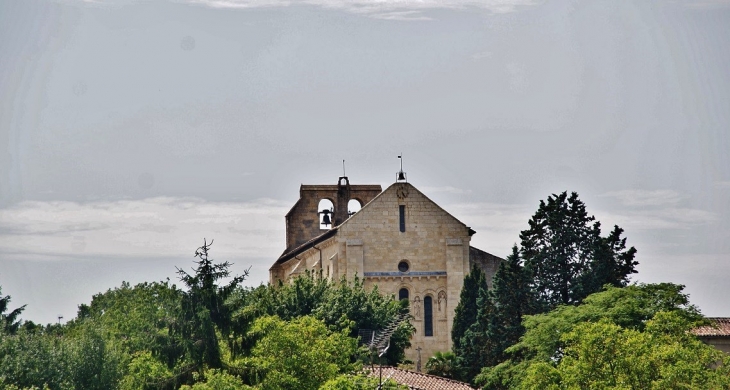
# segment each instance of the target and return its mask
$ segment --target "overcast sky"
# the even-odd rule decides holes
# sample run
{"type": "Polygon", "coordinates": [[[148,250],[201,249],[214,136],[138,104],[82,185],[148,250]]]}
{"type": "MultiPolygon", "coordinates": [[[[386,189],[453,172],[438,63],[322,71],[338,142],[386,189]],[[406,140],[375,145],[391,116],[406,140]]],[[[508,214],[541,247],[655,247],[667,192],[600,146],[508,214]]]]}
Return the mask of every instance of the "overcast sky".
{"type": "Polygon", "coordinates": [[[268,268],[284,249],[284,214],[297,201],[299,184],[335,184],[344,160],[352,184],[392,184],[402,151],[409,181],[477,232],[471,244],[499,256],[506,256],[541,200],[556,192],[575,191],[608,232],[614,223],[624,228],[628,243],[638,249],[639,273],[633,281],[682,283],[705,315],[730,317],[730,77],[730,0],[552,1],[524,0],[294,0],[22,1],[0,0],[0,285],[15,307],[27,303],[23,318],[44,323],[74,318],[79,303],[88,303],[92,295],[122,283],[175,279],[175,266],[191,267],[194,249],[214,237],[213,258],[234,262],[236,274],[251,266],[250,285],[268,281],[268,268]]]}

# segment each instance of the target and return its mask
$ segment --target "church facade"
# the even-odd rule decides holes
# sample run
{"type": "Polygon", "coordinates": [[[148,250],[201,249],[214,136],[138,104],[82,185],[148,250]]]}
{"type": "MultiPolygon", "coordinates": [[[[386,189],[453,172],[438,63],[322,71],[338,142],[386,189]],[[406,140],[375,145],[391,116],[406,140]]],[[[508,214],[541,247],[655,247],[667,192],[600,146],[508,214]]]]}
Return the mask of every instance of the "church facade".
{"type": "Polygon", "coordinates": [[[436,352],[452,350],[451,333],[455,308],[458,303],[464,278],[474,263],[485,271],[490,282],[502,259],[470,246],[470,240],[475,231],[451,215],[409,183],[402,181],[396,182],[384,190],[378,185],[350,185],[348,177],[341,177],[337,185],[301,185],[300,198],[286,216],[286,249],[270,269],[270,282],[286,281],[310,270],[334,281],[343,276],[351,280],[356,275],[364,279],[365,288],[376,285],[383,294],[394,294],[397,298],[409,300],[413,326],[417,329],[411,340],[412,347],[405,352],[409,360],[417,361],[419,348],[423,363],[436,352]],[[348,204],[354,199],[363,206],[355,213],[348,212],[348,204]],[[320,210],[323,199],[333,204],[331,209],[320,210]]]}

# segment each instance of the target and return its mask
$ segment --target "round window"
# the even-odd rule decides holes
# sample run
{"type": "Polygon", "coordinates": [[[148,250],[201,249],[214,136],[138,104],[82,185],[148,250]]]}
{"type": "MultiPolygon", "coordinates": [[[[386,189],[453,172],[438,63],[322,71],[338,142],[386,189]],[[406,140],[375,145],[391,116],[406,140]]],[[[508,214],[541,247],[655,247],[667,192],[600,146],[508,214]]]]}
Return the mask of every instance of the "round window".
{"type": "Polygon", "coordinates": [[[408,272],[409,269],[409,265],[407,261],[400,261],[398,265],[398,270],[401,272],[408,272]]]}

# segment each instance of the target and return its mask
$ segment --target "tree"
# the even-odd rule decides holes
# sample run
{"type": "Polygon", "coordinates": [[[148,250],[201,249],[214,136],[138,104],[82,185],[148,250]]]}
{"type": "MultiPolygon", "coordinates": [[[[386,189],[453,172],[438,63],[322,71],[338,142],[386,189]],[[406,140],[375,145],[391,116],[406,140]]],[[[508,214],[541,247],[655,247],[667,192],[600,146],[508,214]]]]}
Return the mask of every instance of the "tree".
{"type": "MultiPolygon", "coordinates": [[[[234,357],[251,348],[256,340],[248,336],[251,325],[257,318],[268,315],[275,315],[284,320],[291,320],[306,315],[311,315],[323,321],[330,329],[339,331],[347,329],[351,338],[357,338],[359,329],[384,329],[398,315],[408,313],[407,302],[397,300],[391,295],[383,296],[376,287],[369,290],[365,289],[362,279],[356,277],[351,283],[344,278],[331,282],[309,273],[293,278],[291,283],[258,287],[254,289],[240,289],[233,294],[226,304],[233,313],[233,337],[228,338],[230,347],[234,357]]],[[[390,347],[385,356],[387,364],[396,365],[404,359],[405,351],[410,345],[410,337],[414,329],[408,321],[404,321],[396,329],[391,338],[390,347]]]]}
{"type": "Polygon", "coordinates": [[[11,334],[16,333],[21,323],[18,317],[22,313],[26,306],[26,304],[9,312],[7,312],[9,309],[9,305],[11,301],[11,296],[1,296],[2,290],[0,286],[0,324],[2,330],[6,332],[11,334]]]}
{"type": "Polygon", "coordinates": [[[357,340],[348,336],[349,330],[334,333],[321,321],[311,316],[304,316],[288,321],[284,321],[274,315],[256,319],[250,331],[257,341],[249,357],[244,357],[230,364],[242,372],[247,372],[252,383],[262,390],[277,389],[306,390],[319,388],[323,384],[341,374],[357,371],[358,365],[352,362],[358,350],[357,340]]]}
{"type": "MultiPolygon", "coordinates": [[[[396,300],[393,295],[383,296],[375,285],[369,292],[363,285],[363,279],[356,277],[350,283],[343,277],[340,281],[330,284],[324,295],[322,302],[313,312],[314,317],[320,319],[332,329],[339,330],[349,329],[350,337],[357,338],[359,329],[384,330],[397,316],[409,314],[407,300],[396,300]]],[[[390,346],[385,355],[385,363],[395,366],[405,360],[405,350],[410,347],[410,338],[415,329],[409,321],[402,321],[397,326],[390,339],[390,346]]]]}
{"type": "Polygon", "coordinates": [[[191,386],[183,385],[179,390],[253,390],[254,388],[244,384],[240,379],[221,370],[211,370],[206,374],[205,381],[197,382],[191,386]]]}
{"type": "MultiPolygon", "coordinates": [[[[562,374],[557,369],[565,358],[570,356],[578,345],[595,342],[594,348],[599,348],[600,340],[588,341],[603,330],[606,338],[616,333],[609,327],[583,328],[581,324],[607,324],[621,328],[625,335],[634,335],[628,331],[644,333],[665,322],[655,322],[669,314],[676,319],[668,322],[670,324],[678,321],[682,326],[673,328],[676,335],[683,334],[691,327],[701,323],[702,319],[697,308],[690,304],[687,295],[682,292],[684,286],[664,283],[649,285],[629,286],[622,288],[607,286],[606,290],[589,296],[579,306],[561,306],[547,313],[526,316],[523,322],[526,332],[519,342],[506,350],[510,359],[494,367],[485,367],[474,382],[491,389],[525,388],[561,388],[562,374]],[[575,338],[584,334],[587,340],[575,338]]],[[[659,350],[667,350],[676,339],[663,339],[669,344],[659,344],[659,350]]],[[[634,344],[626,349],[636,349],[637,354],[641,352],[634,344]]],[[[662,338],[653,338],[651,343],[658,343],[662,338]]],[[[619,339],[611,341],[607,339],[602,342],[607,345],[619,339]]],[[[665,361],[666,369],[673,363],[665,361]]],[[[589,386],[579,386],[583,388],[597,388],[589,386]]],[[[694,359],[697,355],[688,354],[694,359]]],[[[690,340],[695,338],[687,334],[690,340]]],[[[605,349],[604,354],[611,353],[605,349]]],[[[677,364],[685,364],[677,360],[677,364]]]]}
{"type": "Polygon", "coordinates": [[[611,234],[606,238],[601,237],[600,223],[587,214],[585,204],[578,199],[578,194],[564,192],[558,195],[554,194],[548,197],[547,202],[541,200],[538,210],[529,221],[529,229],[520,232],[522,257],[525,261],[525,266],[532,278],[532,283],[538,305],[542,311],[550,310],[560,304],[566,305],[578,303],[589,294],[596,292],[605,284],[620,286],[626,285],[630,274],[636,272],[635,267],[638,263],[634,259],[636,251],[633,247],[625,251],[625,240],[620,237],[623,230],[616,226],[611,234]]]}
{"type": "Polygon", "coordinates": [[[560,337],[565,344],[564,356],[556,366],[546,362],[532,366],[522,383],[522,388],[532,387],[569,389],[586,388],[615,389],[711,389],[728,388],[730,384],[730,359],[720,351],[703,343],[690,333],[694,324],[676,312],[658,312],[646,325],[643,331],[624,328],[607,320],[591,323],[577,324],[572,331],[560,337]]]}
{"type": "Polygon", "coordinates": [[[93,296],[90,304],[79,304],[77,318],[68,323],[69,333],[89,327],[95,327],[101,329],[105,339],[114,341],[115,344],[121,347],[124,353],[130,356],[142,351],[149,351],[170,369],[183,358],[184,351],[179,343],[172,335],[172,329],[175,325],[180,314],[182,291],[166,282],[141,283],[133,286],[123,281],[121,286],[93,296]]]}
{"type": "Polygon", "coordinates": [[[462,338],[458,348],[454,350],[457,356],[456,361],[459,378],[464,381],[471,382],[476,375],[479,374],[481,368],[486,365],[494,365],[494,345],[488,336],[488,327],[494,310],[488,289],[485,285],[480,285],[478,292],[477,305],[477,315],[474,322],[470,325],[462,338]]]}
{"type": "Polygon", "coordinates": [[[455,311],[451,334],[453,349],[457,354],[461,347],[461,340],[467,330],[476,320],[478,308],[477,301],[479,292],[481,288],[488,289],[486,278],[482,270],[475,263],[471,270],[464,279],[459,301],[455,309],[455,311]]]}
{"type": "Polygon", "coordinates": [[[428,374],[435,375],[447,378],[454,378],[454,372],[456,368],[456,355],[452,352],[435,352],[434,356],[429,358],[425,366],[428,374]]]}
{"type": "Polygon", "coordinates": [[[512,254],[508,256],[506,260],[501,263],[493,279],[493,286],[490,295],[493,305],[493,313],[489,319],[487,338],[493,347],[492,356],[495,363],[505,360],[504,352],[508,347],[518,342],[524,331],[522,324],[523,315],[533,314],[534,299],[530,289],[530,279],[522,264],[516,244],[512,249],[512,254]]]}
{"type": "MultiPolygon", "coordinates": [[[[379,378],[360,375],[345,374],[328,381],[321,386],[318,390],[366,390],[379,389],[380,383],[379,378]]],[[[391,379],[384,379],[382,385],[382,390],[409,390],[408,386],[398,384],[391,379]]]]}
{"type": "Polygon", "coordinates": [[[181,269],[177,269],[180,279],[189,290],[182,294],[181,315],[180,322],[175,329],[179,335],[194,365],[198,368],[202,368],[204,364],[211,368],[221,368],[221,359],[216,330],[220,331],[222,335],[227,336],[230,332],[230,312],[224,302],[247,276],[249,271],[245,270],[243,275],[233,277],[227,285],[219,287],[217,282],[230,276],[229,268],[232,264],[227,262],[215,263],[209,257],[208,253],[214,241],[207,243],[204,239],[204,244],[196,250],[194,256],[200,258],[192,276],[181,269]]]}

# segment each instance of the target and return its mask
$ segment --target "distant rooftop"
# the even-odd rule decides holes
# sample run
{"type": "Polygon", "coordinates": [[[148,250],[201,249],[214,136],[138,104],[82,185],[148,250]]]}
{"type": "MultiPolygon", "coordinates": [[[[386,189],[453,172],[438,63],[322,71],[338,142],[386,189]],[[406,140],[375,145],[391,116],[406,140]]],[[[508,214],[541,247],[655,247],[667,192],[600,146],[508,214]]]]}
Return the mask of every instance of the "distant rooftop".
{"type": "Polygon", "coordinates": [[[726,317],[711,317],[707,319],[713,324],[706,326],[702,326],[692,330],[693,334],[700,337],[730,337],[730,318],[726,317]]]}
{"type": "MultiPolygon", "coordinates": [[[[406,385],[413,390],[475,390],[466,383],[453,380],[437,376],[397,368],[395,367],[386,366],[382,367],[382,380],[391,379],[400,384],[406,385]]],[[[368,373],[372,377],[379,377],[380,373],[380,367],[375,367],[368,373]]]]}

